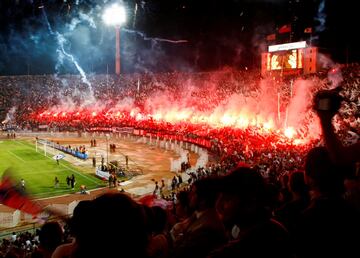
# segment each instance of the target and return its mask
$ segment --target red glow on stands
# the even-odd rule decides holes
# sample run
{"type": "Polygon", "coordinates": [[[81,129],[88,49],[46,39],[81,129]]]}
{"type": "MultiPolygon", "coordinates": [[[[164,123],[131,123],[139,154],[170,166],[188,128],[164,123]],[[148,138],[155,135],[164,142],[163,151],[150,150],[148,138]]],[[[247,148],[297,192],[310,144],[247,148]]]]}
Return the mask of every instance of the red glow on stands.
{"type": "Polygon", "coordinates": [[[223,128],[229,128],[229,130],[249,131],[267,137],[274,135],[274,139],[280,138],[285,142],[291,142],[291,144],[306,144],[310,140],[318,137],[320,132],[318,123],[314,122],[314,117],[308,107],[309,99],[313,91],[313,85],[318,85],[309,80],[300,80],[291,84],[291,95],[283,94],[286,85],[276,77],[258,81],[254,80],[250,92],[234,93],[219,89],[212,91],[188,87],[190,92],[197,93],[193,96],[185,92],[175,92],[175,96],[170,96],[163,92],[156,92],[139,101],[140,105],[135,104],[134,99],[120,99],[115,102],[98,101],[91,104],[84,105],[80,103],[71,107],[66,104],[52,107],[33,116],[37,122],[52,124],[55,126],[58,121],[60,126],[83,127],[87,128],[103,126],[110,127],[120,127],[125,126],[164,131],[173,129],[177,133],[192,133],[196,134],[206,132],[216,131],[223,128]]]}
{"type": "Polygon", "coordinates": [[[294,128],[292,127],[287,127],[284,132],[284,135],[290,139],[291,139],[295,136],[296,132],[294,128]]]}
{"type": "MultiPolygon", "coordinates": [[[[187,126],[191,124],[193,126],[199,126],[199,129],[205,126],[212,128],[217,128],[230,127],[244,130],[248,128],[251,128],[261,135],[275,134],[278,135],[283,134],[285,142],[290,140],[295,145],[307,144],[307,140],[298,138],[296,130],[294,127],[287,127],[282,130],[273,119],[266,118],[250,112],[238,113],[212,114],[208,116],[207,115],[195,112],[175,110],[159,111],[154,114],[146,114],[134,109],[129,112],[130,113],[113,110],[103,110],[93,111],[84,109],[81,113],[79,111],[75,112],[68,110],[65,111],[59,110],[51,115],[51,112],[46,112],[40,113],[37,117],[40,122],[55,122],[59,121],[71,123],[96,123],[100,121],[105,125],[110,121],[115,123],[125,121],[148,122],[152,121],[158,124],[167,123],[187,126]],[[50,117],[46,115],[50,113],[50,117]]],[[[313,137],[318,137],[314,135],[313,137]]]]}
{"type": "Polygon", "coordinates": [[[269,131],[273,129],[274,126],[272,120],[269,121],[264,123],[263,125],[265,130],[269,130],[269,131]]]}
{"type": "Polygon", "coordinates": [[[299,139],[294,139],[293,143],[295,144],[293,145],[299,145],[303,144],[303,140],[299,139]]]}
{"type": "Polygon", "coordinates": [[[143,120],[143,115],[139,113],[136,115],[136,120],[138,121],[143,120]]]}
{"type": "Polygon", "coordinates": [[[161,120],[162,119],[162,115],[160,114],[155,114],[153,117],[153,119],[157,120],[161,120]]]}

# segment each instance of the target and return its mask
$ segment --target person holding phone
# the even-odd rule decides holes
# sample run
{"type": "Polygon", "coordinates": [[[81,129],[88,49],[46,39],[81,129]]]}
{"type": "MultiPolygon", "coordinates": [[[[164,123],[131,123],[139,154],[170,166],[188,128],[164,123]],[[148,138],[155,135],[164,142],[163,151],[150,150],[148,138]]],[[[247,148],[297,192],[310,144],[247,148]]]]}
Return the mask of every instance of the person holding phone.
{"type": "Polygon", "coordinates": [[[315,95],[314,102],[314,108],[320,120],[321,126],[326,147],[328,150],[332,159],[335,163],[346,164],[353,164],[360,161],[360,142],[358,142],[348,146],[344,146],[336,134],[332,121],[333,117],[337,114],[341,106],[342,98],[339,93],[341,89],[340,87],[332,90],[320,91],[315,95]]]}

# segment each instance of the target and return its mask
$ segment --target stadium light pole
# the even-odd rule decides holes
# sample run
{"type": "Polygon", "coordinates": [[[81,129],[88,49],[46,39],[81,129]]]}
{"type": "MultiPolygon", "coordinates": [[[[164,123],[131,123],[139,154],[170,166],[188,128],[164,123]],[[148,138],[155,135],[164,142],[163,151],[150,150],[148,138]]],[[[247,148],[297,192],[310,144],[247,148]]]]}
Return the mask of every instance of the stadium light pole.
{"type": "Polygon", "coordinates": [[[108,134],[106,134],[106,147],[107,157],[106,155],[107,161],[107,167],[109,164],[109,143],[110,135],[108,134]]]}
{"type": "Polygon", "coordinates": [[[106,8],[102,16],[103,22],[107,25],[114,26],[116,31],[116,46],[115,65],[115,71],[118,76],[120,73],[120,27],[126,20],[126,12],[124,7],[116,3],[106,8]]]}

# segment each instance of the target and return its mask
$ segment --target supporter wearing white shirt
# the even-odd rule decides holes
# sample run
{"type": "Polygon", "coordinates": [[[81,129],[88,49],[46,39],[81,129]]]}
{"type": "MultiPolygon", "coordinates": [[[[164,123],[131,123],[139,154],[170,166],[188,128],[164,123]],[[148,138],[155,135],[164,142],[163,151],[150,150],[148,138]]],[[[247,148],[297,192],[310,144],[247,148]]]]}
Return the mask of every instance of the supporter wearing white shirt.
{"type": "Polygon", "coordinates": [[[11,242],[15,242],[17,238],[17,236],[15,232],[13,232],[10,239],[11,242]]]}

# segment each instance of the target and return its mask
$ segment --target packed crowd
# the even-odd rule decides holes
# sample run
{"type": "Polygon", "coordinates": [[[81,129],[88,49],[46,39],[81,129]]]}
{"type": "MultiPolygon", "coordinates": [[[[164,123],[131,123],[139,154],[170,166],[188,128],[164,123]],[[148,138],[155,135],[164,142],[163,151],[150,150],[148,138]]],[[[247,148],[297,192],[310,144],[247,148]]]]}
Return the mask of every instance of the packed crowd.
{"type": "MultiPolygon", "coordinates": [[[[307,150],[318,143],[319,135],[311,136],[308,128],[317,124],[312,108],[307,108],[306,117],[307,121],[293,130],[288,136],[277,123],[275,118],[268,121],[256,121],[258,117],[247,119],[241,128],[236,124],[221,124],[217,126],[201,121],[201,116],[195,121],[186,113],[198,114],[209,111],[213,114],[227,112],[234,96],[241,96],[242,103],[234,103],[238,109],[254,100],[263,101],[260,95],[270,91],[280,94],[281,99],[279,116],[285,117],[285,108],[293,95],[291,87],[294,81],[289,79],[280,81],[263,79],[255,72],[226,69],[219,72],[190,74],[178,73],[127,75],[116,77],[109,75],[93,75],[88,78],[90,85],[82,82],[82,78],[78,76],[30,76],[0,77],[0,84],[2,88],[0,100],[7,114],[7,119],[20,128],[56,130],[90,130],[94,128],[110,128],[129,127],[142,130],[146,133],[153,133],[161,138],[176,139],[184,139],[206,147],[220,157],[220,161],[236,163],[241,161],[260,166],[267,170],[283,171],[301,167],[307,150]],[[164,117],[160,119],[153,112],[174,108],[173,117],[169,117],[169,113],[163,113],[164,117]]],[[[314,92],[328,87],[340,71],[343,79],[341,93],[345,100],[339,116],[335,119],[335,125],[343,140],[350,143],[356,141],[360,126],[360,69],[358,63],[345,67],[337,67],[335,72],[321,73],[301,78],[312,83],[314,92]]],[[[253,108],[272,109],[275,106],[264,103],[253,108]]]]}
{"type": "Polygon", "coordinates": [[[71,218],[66,221],[70,236],[65,238],[63,225],[56,222],[45,223],[38,233],[39,237],[28,236],[22,238],[11,236],[9,240],[4,240],[1,247],[4,257],[71,257],[170,257],[218,258],[231,257],[332,257],[333,255],[343,257],[358,257],[357,243],[360,239],[357,233],[360,229],[359,218],[359,179],[350,163],[341,165],[333,161],[329,152],[325,147],[314,147],[306,156],[304,172],[297,170],[283,176],[281,181],[276,182],[269,178],[264,178],[257,168],[251,168],[244,164],[228,168],[217,166],[197,172],[193,182],[186,188],[178,192],[174,202],[168,206],[150,205],[149,199],[133,199],[125,193],[114,192],[105,194],[90,201],[82,201],[77,205],[71,218]]]}
{"type": "Polygon", "coordinates": [[[34,235],[29,232],[25,232],[18,234],[17,235],[14,231],[9,238],[4,238],[0,246],[0,256],[3,257],[13,248],[14,249],[21,250],[25,253],[32,253],[37,247],[39,243],[39,237],[38,235],[39,231],[36,231],[34,235]]]}
{"type": "Polygon", "coordinates": [[[37,258],[46,257],[51,257],[52,253],[58,245],[64,242],[68,242],[72,240],[72,237],[69,230],[69,225],[64,221],[49,221],[44,224],[41,229],[37,229],[33,232],[28,231],[18,232],[12,232],[9,237],[3,237],[1,241],[0,248],[0,257],[39,257],[37,258]]]}
{"type": "MultiPolygon", "coordinates": [[[[81,87],[88,90],[78,77],[72,77],[73,81],[61,95],[53,94],[33,97],[42,99],[22,106],[13,114],[18,126],[34,128],[43,122],[52,128],[82,130],[94,127],[130,127],[171,139],[184,139],[202,145],[219,157],[218,161],[192,173],[187,188],[177,192],[170,207],[149,207],[134,200],[124,193],[106,194],[91,201],[80,201],[68,225],[73,238],[71,242],[62,240],[50,249],[37,249],[39,257],[48,257],[49,252],[55,257],[120,257],[126,254],[136,257],[331,257],[357,257],[356,243],[358,242],[359,180],[354,161],[341,165],[334,161],[332,152],[323,147],[317,147],[321,142],[317,137],[305,143],[301,137],[287,137],[275,130],[269,132],[264,126],[250,125],[244,128],[237,128],[229,126],[217,127],[186,121],[171,123],[149,117],[139,120],[127,109],[116,118],[90,110],[81,113],[63,114],[54,110],[48,118],[45,113],[65,96],[74,101],[74,92],[81,87]],[[45,114],[40,120],[38,114],[45,114]]],[[[154,76],[146,75],[115,78],[108,76],[89,78],[93,85],[98,85],[91,89],[96,97],[103,100],[104,105],[113,105],[126,98],[133,103],[128,105],[144,111],[150,104],[157,105],[153,95],[161,91],[166,92],[170,102],[181,96],[191,106],[198,110],[216,109],[220,103],[236,93],[251,97],[257,90],[257,78],[251,73],[223,71],[220,75],[216,73],[194,74],[163,74],[154,76]],[[186,91],[177,91],[187,83],[186,91]],[[107,102],[110,98],[115,102],[107,102]]],[[[342,68],[343,79],[341,93],[346,102],[334,120],[334,125],[341,140],[353,144],[358,140],[353,138],[359,133],[360,87],[360,75],[359,64],[342,68]]],[[[50,89],[60,92],[64,83],[63,78],[38,77],[51,85],[50,89]]],[[[328,82],[324,73],[306,79],[316,82],[316,90],[327,88],[328,82]]],[[[0,84],[17,86],[19,77],[0,78],[0,84]]],[[[291,95],[284,81],[282,94],[284,101],[291,95]]],[[[17,91],[19,87],[9,87],[5,92],[17,91]]],[[[38,81],[31,75],[27,82],[38,81]]],[[[62,230],[57,235],[62,239],[62,230]]],[[[15,95],[22,96],[19,90],[15,95]]],[[[9,110],[14,103],[8,104],[9,110]]],[[[310,112],[308,116],[317,116],[310,112]]]]}

